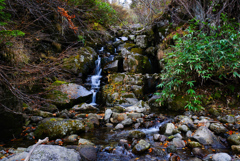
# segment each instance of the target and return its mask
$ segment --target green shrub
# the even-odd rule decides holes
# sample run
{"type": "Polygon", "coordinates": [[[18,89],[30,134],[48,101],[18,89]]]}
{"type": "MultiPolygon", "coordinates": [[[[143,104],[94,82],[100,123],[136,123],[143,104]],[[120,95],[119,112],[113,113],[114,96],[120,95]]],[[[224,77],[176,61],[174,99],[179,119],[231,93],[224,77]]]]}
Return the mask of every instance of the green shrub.
{"type": "Polygon", "coordinates": [[[7,13],[6,14],[3,10],[5,7],[5,3],[4,1],[6,0],[0,0],[0,25],[4,29],[0,30],[0,43],[6,43],[8,45],[10,44],[8,40],[12,37],[23,36],[24,36],[24,33],[22,31],[16,30],[9,30],[5,29],[4,25],[5,26],[9,24],[8,23],[10,20],[11,15],[7,13]]]}
{"type": "Polygon", "coordinates": [[[214,82],[223,85],[222,80],[235,79],[240,77],[240,37],[239,24],[229,23],[226,16],[222,15],[222,26],[217,27],[213,27],[208,24],[204,24],[210,29],[208,33],[201,30],[194,31],[192,26],[187,29],[187,34],[181,37],[177,35],[174,36],[175,46],[172,46],[174,52],[167,53],[165,59],[166,64],[162,74],[162,83],[157,86],[163,88],[161,92],[156,94],[161,95],[161,98],[157,100],[163,103],[170,98],[173,99],[177,95],[181,94],[189,97],[185,107],[191,110],[198,110],[202,109],[202,95],[196,92],[197,87],[207,82],[214,82]]]}

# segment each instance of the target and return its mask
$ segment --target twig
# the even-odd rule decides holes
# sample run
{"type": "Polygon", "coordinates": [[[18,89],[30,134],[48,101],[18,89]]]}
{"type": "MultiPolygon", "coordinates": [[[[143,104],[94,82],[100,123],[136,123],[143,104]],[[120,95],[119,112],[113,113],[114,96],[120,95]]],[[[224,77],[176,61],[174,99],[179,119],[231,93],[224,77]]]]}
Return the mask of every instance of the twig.
{"type": "Polygon", "coordinates": [[[25,159],[24,161],[28,161],[29,160],[32,153],[37,146],[43,143],[47,143],[49,140],[49,139],[47,136],[46,138],[42,140],[40,138],[38,141],[33,147],[26,158],[25,159]]]}

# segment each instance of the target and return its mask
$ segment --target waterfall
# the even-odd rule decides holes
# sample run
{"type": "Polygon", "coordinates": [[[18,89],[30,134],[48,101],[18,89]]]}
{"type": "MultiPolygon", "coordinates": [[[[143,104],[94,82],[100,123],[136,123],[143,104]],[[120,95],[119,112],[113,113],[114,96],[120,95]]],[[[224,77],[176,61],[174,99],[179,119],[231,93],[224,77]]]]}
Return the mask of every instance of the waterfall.
{"type": "Polygon", "coordinates": [[[102,76],[101,75],[102,70],[101,67],[101,57],[98,56],[98,58],[95,62],[96,66],[95,71],[95,75],[92,75],[91,78],[91,90],[93,94],[92,97],[92,102],[89,104],[93,105],[97,105],[96,102],[96,97],[98,90],[99,92],[100,86],[100,80],[102,76]]]}

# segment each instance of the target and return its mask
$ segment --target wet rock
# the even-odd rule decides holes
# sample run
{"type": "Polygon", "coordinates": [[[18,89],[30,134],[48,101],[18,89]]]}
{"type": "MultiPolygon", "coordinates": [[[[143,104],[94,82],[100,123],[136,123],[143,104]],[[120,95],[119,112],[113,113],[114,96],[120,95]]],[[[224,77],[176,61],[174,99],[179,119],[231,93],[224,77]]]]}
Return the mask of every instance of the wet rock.
{"type": "Polygon", "coordinates": [[[151,73],[151,63],[149,62],[149,58],[147,56],[141,55],[137,53],[131,53],[129,54],[124,56],[123,63],[123,67],[124,71],[132,73],[151,73]]]}
{"type": "Polygon", "coordinates": [[[202,160],[196,157],[192,158],[191,158],[186,161],[202,161],[202,160]]]}
{"type": "Polygon", "coordinates": [[[98,111],[98,108],[95,107],[90,104],[84,103],[76,105],[71,109],[75,111],[79,111],[88,113],[89,112],[93,112],[94,113],[98,111]]]}
{"type": "Polygon", "coordinates": [[[123,124],[124,126],[128,126],[132,124],[133,122],[131,118],[128,118],[124,120],[120,123],[123,124]]]}
{"type": "Polygon", "coordinates": [[[235,145],[240,145],[240,134],[232,134],[234,135],[230,135],[227,139],[227,141],[230,143],[228,144],[235,145]]]}
{"type": "Polygon", "coordinates": [[[203,126],[203,127],[198,128],[194,135],[193,134],[193,138],[197,140],[199,142],[204,145],[210,145],[214,148],[225,148],[225,146],[221,144],[221,143],[217,137],[206,127],[203,126]]]}
{"type": "Polygon", "coordinates": [[[44,119],[42,118],[44,117],[38,116],[31,116],[30,118],[32,122],[38,122],[44,119]]]}
{"type": "Polygon", "coordinates": [[[125,108],[121,106],[113,106],[115,107],[111,108],[113,112],[120,113],[121,113],[125,112],[125,108]]]}
{"type": "Polygon", "coordinates": [[[146,48],[147,46],[147,36],[145,35],[139,35],[137,36],[136,36],[135,40],[134,40],[137,46],[139,46],[141,48],[146,48]]]}
{"type": "Polygon", "coordinates": [[[194,154],[197,158],[198,157],[202,158],[208,154],[206,150],[198,147],[197,148],[193,148],[192,150],[193,156],[194,154]]]}
{"type": "Polygon", "coordinates": [[[210,113],[210,114],[217,117],[221,115],[220,114],[216,108],[212,107],[207,111],[210,113]]]}
{"type": "Polygon", "coordinates": [[[78,142],[79,145],[90,145],[94,146],[94,144],[90,141],[86,139],[80,138],[78,142]]]}
{"type": "Polygon", "coordinates": [[[153,122],[149,121],[148,121],[144,122],[145,129],[146,128],[148,128],[153,126],[153,122]]]}
{"type": "Polygon", "coordinates": [[[88,118],[87,116],[89,122],[93,124],[97,127],[100,125],[99,119],[97,114],[88,114],[88,118]]]}
{"type": "Polygon", "coordinates": [[[189,142],[188,142],[187,146],[189,146],[191,148],[202,147],[202,144],[198,143],[200,142],[191,141],[189,142]]]}
{"type": "Polygon", "coordinates": [[[119,67],[119,60],[116,60],[112,62],[107,64],[103,69],[104,69],[104,72],[111,73],[117,72],[119,69],[118,65],[119,67]]]}
{"type": "Polygon", "coordinates": [[[166,151],[160,148],[152,148],[153,150],[153,154],[164,159],[165,157],[166,159],[167,155],[166,151]]]}
{"type": "Polygon", "coordinates": [[[176,146],[172,144],[170,144],[169,146],[168,144],[167,151],[169,153],[175,153],[177,150],[176,146]]]}
{"type": "Polygon", "coordinates": [[[185,125],[182,125],[178,127],[179,130],[185,132],[186,132],[190,129],[185,125]]]}
{"type": "Polygon", "coordinates": [[[203,119],[198,122],[198,126],[204,126],[208,128],[210,126],[210,122],[206,119],[203,119]]]}
{"type": "Polygon", "coordinates": [[[164,135],[160,135],[159,137],[159,141],[162,142],[163,142],[168,138],[164,135]]]}
{"type": "Polygon", "coordinates": [[[111,109],[107,109],[105,112],[104,118],[105,122],[109,122],[109,120],[112,114],[113,113],[111,109]]]}
{"type": "Polygon", "coordinates": [[[84,132],[86,127],[91,128],[93,128],[82,120],[63,119],[61,118],[47,118],[43,120],[42,120],[40,124],[37,127],[34,133],[37,139],[38,138],[48,137],[51,139],[58,138],[62,138],[65,136],[76,133],[83,132],[84,132]]]}
{"type": "Polygon", "coordinates": [[[223,117],[219,117],[221,118],[219,120],[224,123],[234,123],[235,121],[235,117],[231,115],[227,115],[223,117]]]}
{"type": "Polygon", "coordinates": [[[188,117],[184,117],[180,122],[180,124],[185,125],[189,125],[189,124],[193,125],[193,123],[192,119],[188,117]]]}
{"type": "Polygon", "coordinates": [[[121,129],[125,128],[124,127],[124,125],[120,123],[118,123],[115,127],[116,130],[121,129]]]}
{"type": "Polygon", "coordinates": [[[72,144],[76,143],[77,145],[78,141],[78,136],[79,135],[73,134],[69,136],[68,136],[63,139],[64,143],[72,143],[72,144]]]}
{"type": "Polygon", "coordinates": [[[139,102],[132,106],[126,108],[125,110],[129,112],[132,112],[130,111],[135,112],[146,112],[150,110],[150,108],[148,104],[141,100],[139,102]]]}
{"type": "Polygon", "coordinates": [[[146,151],[150,148],[150,144],[144,140],[142,139],[138,142],[140,143],[137,143],[134,147],[132,151],[134,154],[141,154],[146,151]]]}
{"type": "Polygon", "coordinates": [[[212,123],[209,128],[211,130],[216,134],[219,134],[224,133],[228,131],[222,124],[218,123],[212,123]]]}
{"type": "Polygon", "coordinates": [[[130,139],[130,140],[134,138],[137,139],[145,138],[146,136],[147,135],[143,132],[139,131],[132,131],[131,132],[130,131],[128,135],[128,139],[130,139]]]}
{"type": "Polygon", "coordinates": [[[132,120],[137,120],[135,119],[140,118],[144,115],[141,113],[127,113],[127,115],[128,117],[134,119],[132,120]]]}
{"type": "Polygon", "coordinates": [[[174,154],[170,156],[169,161],[178,161],[182,159],[178,156],[178,155],[174,154]]]}
{"type": "Polygon", "coordinates": [[[232,151],[233,151],[238,154],[240,153],[240,145],[232,145],[231,147],[232,151]]]}
{"type": "Polygon", "coordinates": [[[226,153],[217,153],[213,155],[212,160],[213,161],[231,161],[232,160],[231,156],[226,153]]]}
{"type": "Polygon", "coordinates": [[[134,41],[135,37],[135,35],[128,35],[129,40],[130,40],[134,41]]]}
{"type": "Polygon", "coordinates": [[[123,121],[127,119],[128,118],[126,114],[124,113],[113,113],[112,115],[112,119],[111,117],[110,120],[112,123],[118,123],[123,121]]]}
{"type": "Polygon", "coordinates": [[[187,130],[186,137],[191,138],[192,136],[192,132],[189,130],[188,132],[187,130]]]}
{"type": "Polygon", "coordinates": [[[94,63],[97,58],[97,54],[94,50],[93,48],[89,47],[83,47],[79,48],[73,48],[72,51],[68,51],[76,54],[69,57],[63,59],[63,63],[62,65],[65,70],[68,70],[77,75],[77,74],[82,73],[83,75],[87,75],[89,73],[94,69],[95,65],[95,63],[94,63]]]}
{"type": "Polygon", "coordinates": [[[172,140],[173,145],[177,146],[175,147],[177,148],[181,148],[185,147],[185,143],[182,139],[178,138],[173,138],[173,142],[172,140]]]}
{"type": "Polygon", "coordinates": [[[160,134],[154,134],[153,137],[154,141],[159,141],[160,134]]]}
{"type": "Polygon", "coordinates": [[[160,134],[168,135],[172,135],[173,133],[173,129],[174,131],[175,127],[173,123],[169,123],[165,124],[159,128],[159,129],[160,134]]]}
{"type": "Polygon", "coordinates": [[[136,123],[135,125],[134,123],[134,128],[137,129],[140,127],[141,123],[136,123]]]}
{"type": "MultiPolygon", "coordinates": [[[[58,161],[80,161],[81,159],[80,155],[75,150],[71,149],[67,149],[67,148],[56,145],[38,145],[33,152],[30,157],[30,160],[39,161],[47,160],[58,161]]],[[[13,156],[14,157],[9,158],[8,161],[12,161],[21,160],[26,157],[32,148],[32,146],[26,150],[26,151],[13,156]]]]}
{"type": "Polygon", "coordinates": [[[82,145],[78,148],[77,152],[78,151],[82,159],[82,160],[87,161],[97,161],[97,152],[96,148],[92,145],[82,145]]]}

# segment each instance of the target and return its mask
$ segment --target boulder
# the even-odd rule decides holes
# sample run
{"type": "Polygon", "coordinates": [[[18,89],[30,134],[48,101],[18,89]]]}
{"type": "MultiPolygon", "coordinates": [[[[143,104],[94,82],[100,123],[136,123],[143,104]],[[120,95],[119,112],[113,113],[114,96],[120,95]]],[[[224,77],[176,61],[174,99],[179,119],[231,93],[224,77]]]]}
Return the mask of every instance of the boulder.
{"type": "Polygon", "coordinates": [[[235,153],[240,154],[240,145],[232,145],[231,148],[235,153]]]}
{"type": "Polygon", "coordinates": [[[127,53],[124,57],[123,55],[124,60],[123,61],[123,67],[124,71],[132,73],[143,73],[143,74],[147,73],[151,73],[152,71],[151,63],[150,62],[148,57],[146,56],[141,55],[137,53],[132,53],[128,54],[127,53]]]}
{"type": "Polygon", "coordinates": [[[146,151],[150,148],[150,144],[144,140],[142,138],[134,147],[132,151],[134,154],[141,154],[146,151]]]}
{"type": "Polygon", "coordinates": [[[51,139],[62,138],[68,135],[72,134],[76,134],[80,132],[85,132],[86,127],[91,129],[94,128],[93,124],[86,122],[82,120],[77,120],[58,118],[47,118],[43,120],[42,120],[38,126],[37,127],[34,133],[36,138],[39,138],[48,137],[51,139]]]}
{"type": "Polygon", "coordinates": [[[97,161],[97,149],[92,145],[81,145],[77,150],[79,153],[82,159],[82,160],[87,161],[97,161]]]}
{"type": "Polygon", "coordinates": [[[227,141],[230,143],[228,144],[235,145],[240,145],[240,134],[232,134],[234,135],[230,135],[227,139],[227,141]]]}
{"type": "Polygon", "coordinates": [[[222,145],[218,138],[206,127],[202,126],[203,127],[199,127],[193,136],[194,140],[195,139],[200,143],[204,145],[209,145],[213,147],[214,148],[227,148],[223,145],[222,145]]]}
{"type": "Polygon", "coordinates": [[[178,138],[173,138],[173,142],[172,140],[173,145],[177,146],[175,147],[178,148],[184,148],[185,147],[185,143],[182,139],[178,138]]]}
{"type": "Polygon", "coordinates": [[[85,103],[81,103],[83,104],[74,105],[74,107],[72,107],[72,110],[77,111],[89,113],[89,112],[93,112],[94,113],[98,111],[98,108],[95,107],[90,104],[85,103]]]}
{"type": "Polygon", "coordinates": [[[112,114],[112,110],[111,109],[107,109],[105,112],[104,118],[105,122],[109,122],[109,120],[112,114]]]}
{"type": "MultiPolygon", "coordinates": [[[[30,157],[30,160],[39,161],[47,160],[56,161],[81,161],[81,157],[80,157],[79,153],[72,149],[68,149],[64,147],[56,145],[38,145],[33,152],[30,157]]],[[[31,146],[24,152],[17,154],[12,157],[8,159],[8,161],[12,161],[21,160],[25,158],[27,158],[26,157],[32,148],[34,146],[31,146]]]]}
{"type": "Polygon", "coordinates": [[[231,115],[227,115],[220,118],[220,120],[221,122],[226,123],[234,123],[235,121],[235,117],[231,115]]]}
{"type": "Polygon", "coordinates": [[[226,128],[226,126],[225,128],[222,124],[218,123],[212,123],[209,128],[211,130],[216,134],[219,134],[224,133],[228,131],[226,128]]]}
{"type": "Polygon", "coordinates": [[[94,50],[93,48],[89,47],[82,47],[80,48],[74,48],[70,51],[68,52],[74,53],[76,53],[71,56],[63,59],[63,68],[70,71],[71,72],[77,75],[77,74],[81,73],[84,75],[86,75],[92,71],[95,67],[95,61],[97,58],[97,54],[94,50]]]}
{"type": "Polygon", "coordinates": [[[212,156],[212,161],[231,161],[232,159],[230,155],[226,153],[217,153],[212,156]]]}
{"type": "Polygon", "coordinates": [[[72,83],[69,83],[61,81],[55,81],[51,86],[46,89],[50,91],[46,94],[46,98],[54,100],[57,103],[55,103],[58,107],[67,108],[70,106],[70,107],[76,104],[85,102],[90,99],[91,99],[92,92],[87,90],[86,88],[80,85],[72,83]]]}
{"type": "Polygon", "coordinates": [[[144,132],[140,131],[130,131],[128,135],[128,139],[131,140],[134,138],[135,139],[141,139],[146,137],[146,134],[144,132]]]}
{"type": "Polygon", "coordinates": [[[161,134],[168,135],[172,135],[173,133],[173,129],[174,131],[175,127],[173,123],[167,123],[165,124],[159,128],[159,133],[161,134]]]}
{"type": "Polygon", "coordinates": [[[125,110],[129,112],[137,112],[141,113],[144,112],[148,112],[150,109],[149,105],[143,101],[141,99],[139,102],[132,106],[126,108],[125,110]]]}
{"type": "Polygon", "coordinates": [[[145,35],[140,35],[136,36],[136,37],[134,41],[138,47],[139,46],[141,48],[146,48],[147,47],[148,39],[147,41],[147,36],[145,35]]]}
{"type": "Polygon", "coordinates": [[[90,145],[94,146],[94,144],[90,141],[86,139],[80,138],[78,142],[79,145],[90,145]]]}

